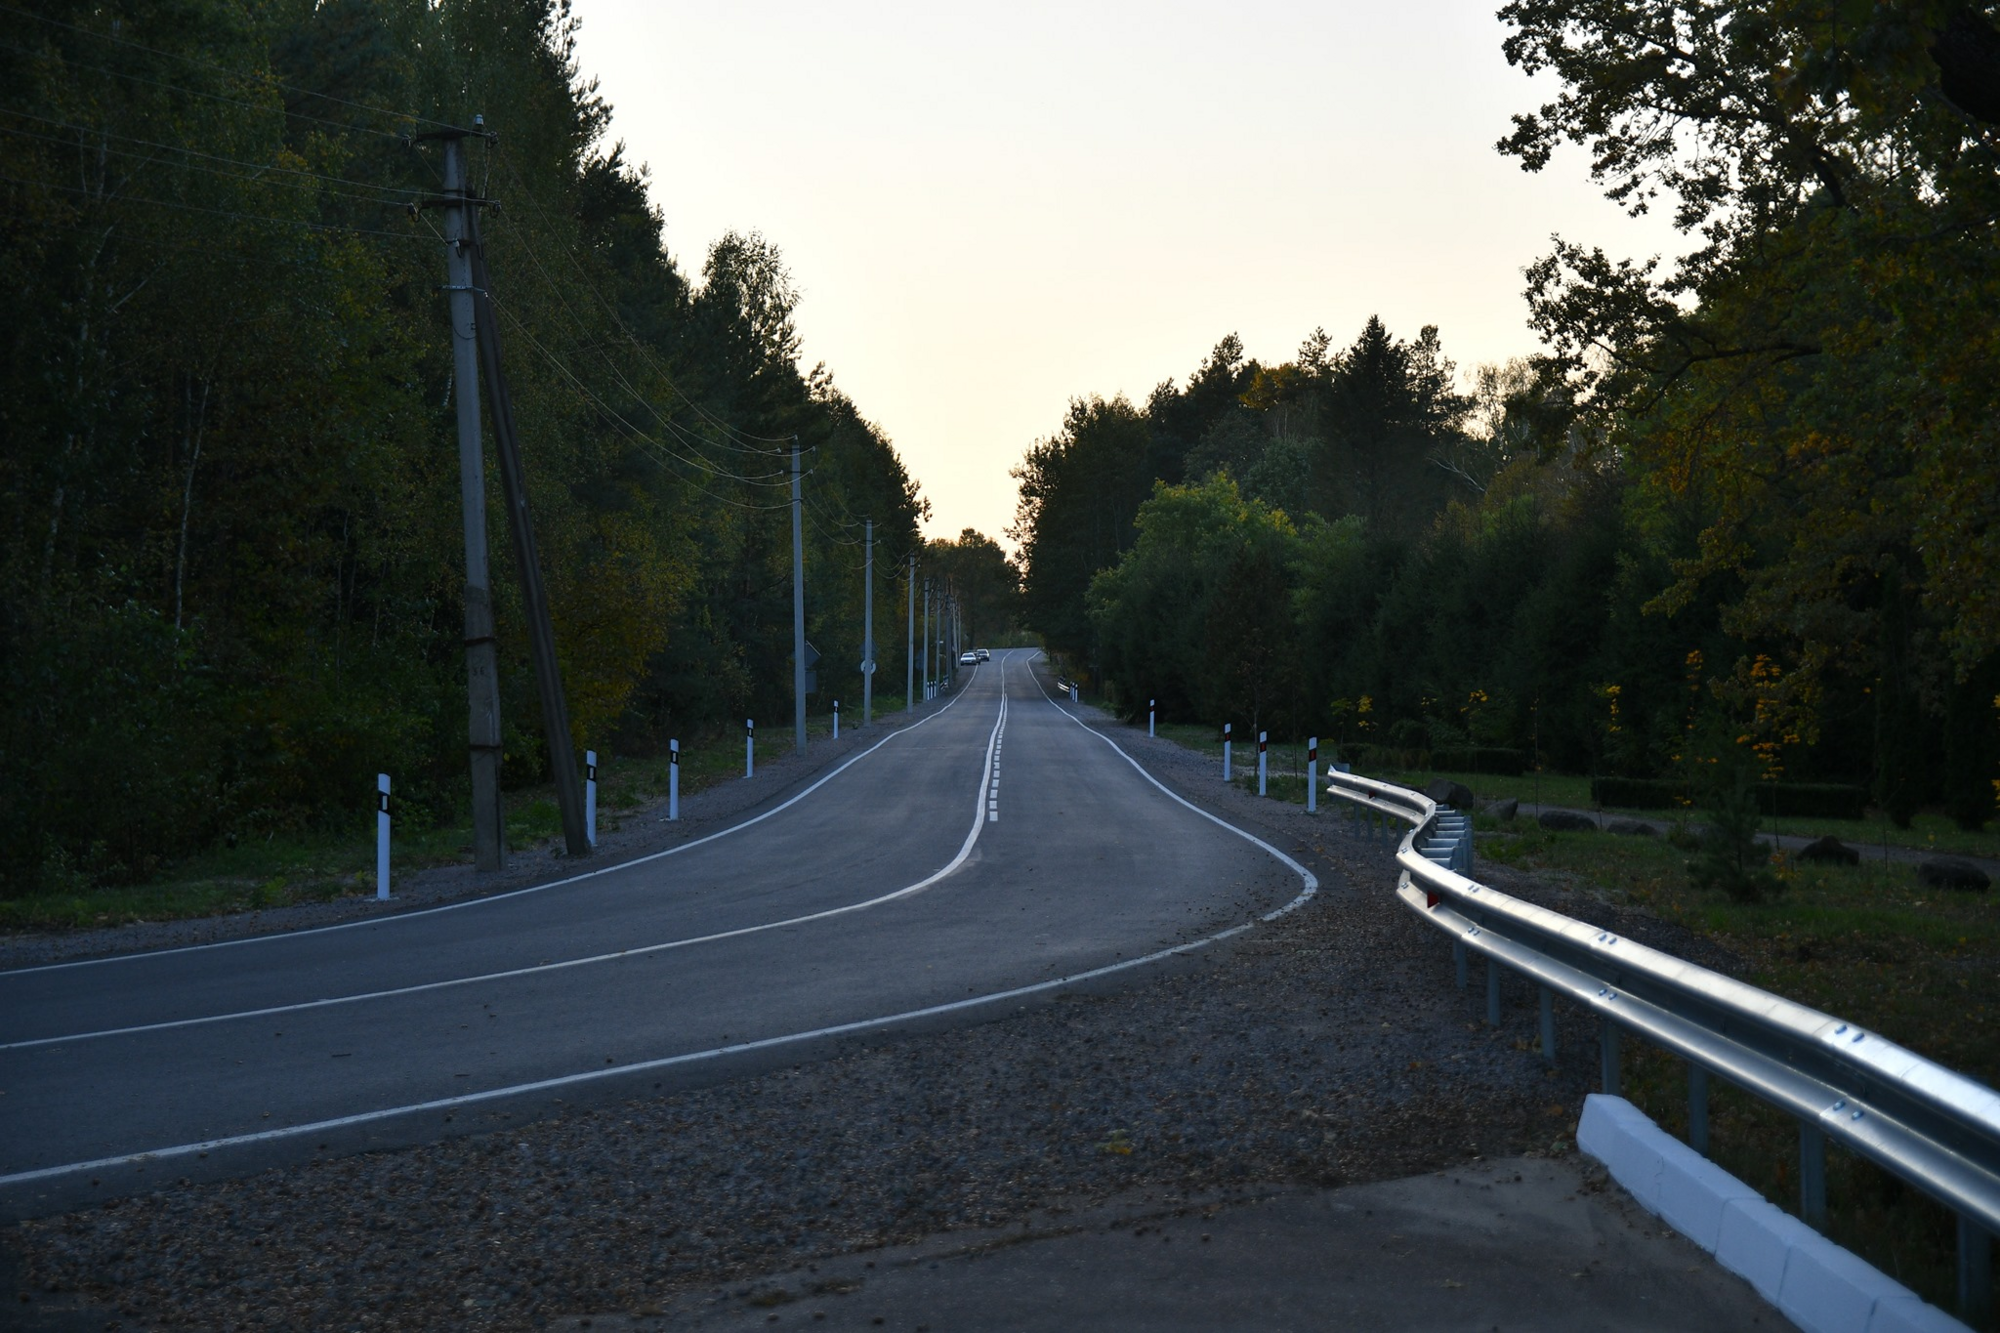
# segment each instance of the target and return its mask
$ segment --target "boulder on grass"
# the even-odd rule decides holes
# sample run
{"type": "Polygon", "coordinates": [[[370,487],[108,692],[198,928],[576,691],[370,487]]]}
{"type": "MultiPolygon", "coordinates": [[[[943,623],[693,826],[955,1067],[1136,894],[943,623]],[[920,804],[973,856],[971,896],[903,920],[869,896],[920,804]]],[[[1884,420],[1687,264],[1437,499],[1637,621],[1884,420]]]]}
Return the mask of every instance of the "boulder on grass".
{"type": "Polygon", "coordinates": [[[1835,864],[1849,866],[1859,866],[1861,853],[1832,835],[1825,835],[1808,844],[1797,853],[1797,859],[1804,863],[1835,864]]]}
{"type": "Polygon", "coordinates": [[[1650,837],[1657,836],[1657,830],[1650,824],[1643,821],[1627,818],[1619,818],[1609,821],[1605,826],[1605,831],[1616,835],[1650,837]]]}
{"type": "Polygon", "coordinates": [[[1971,892],[1984,892],[1990,887],[1990,877],[1977,866],[1968,861],[1952,857],[1933,857],[1920,862],[1917,872],[1919,882],[1929,887],[1971,892]]]}
{"type": "Polygon", "coordinates": [[[1543,829],[1554,832],[1597,831],[1598,825],[1589,815],[1567,810],[1556,809],[1543,811],[1540,815],[1538,822],[1543,829]]]}
{"type": "Polygon", "coordinates": [[[1489,801],[1482,812],[1501,822],[1513,821],[1517,816],[1519,803],[1516,798],[1489,801]]]}
{"type": "Polygon", "coordinates": [[[1437,779],[1424,788],[1424,794],[1433,801],[1463,811],[1469,811],[1474,807],[1475,799],[1473,792],[1462,784],[1444,779],[1437,779]]]}

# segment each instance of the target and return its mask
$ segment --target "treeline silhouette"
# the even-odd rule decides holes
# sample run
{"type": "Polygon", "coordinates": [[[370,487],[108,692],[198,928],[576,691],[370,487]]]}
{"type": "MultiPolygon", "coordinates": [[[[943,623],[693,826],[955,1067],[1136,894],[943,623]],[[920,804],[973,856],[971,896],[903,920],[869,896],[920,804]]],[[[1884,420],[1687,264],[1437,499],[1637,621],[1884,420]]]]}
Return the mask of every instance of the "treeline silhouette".
{"type": "MultiPolygon", "coordinates": [[[[10,294],[0,372],[0,724],[0,881],[6,893],[138,879],[221,838],[357,823],[371,807],[374,772],[392,771],[404,819],[450,820],[466,800],[461,532],[452,370],[438,213],[418,206],[439,192],[439,149],[419,136],[484,116],[497,141],[466,140],[474,186],[497,202],[482,224],[577,745],[630,752],[791,709],[789,444],[804,448],[808,635],[824,656],[822,694],[859,694],[863,519],[875,522],[878,623],[893,627],[904,554],[918,547],[923,500],[893,448],[822,368],[800,366],[794,291],[778,248],[756,234],[726,236],[688,270],[574,51],[575,23],[560,0],[134,1],[109,6],[8,5],[0,57],[0,282],[10,294]]],[[[488,467],[508,784],[530,784],[548,772],[494,468],[488,467]]],[[[902,633],[881,633],[878,681],[901,690],[902,633]]]]}

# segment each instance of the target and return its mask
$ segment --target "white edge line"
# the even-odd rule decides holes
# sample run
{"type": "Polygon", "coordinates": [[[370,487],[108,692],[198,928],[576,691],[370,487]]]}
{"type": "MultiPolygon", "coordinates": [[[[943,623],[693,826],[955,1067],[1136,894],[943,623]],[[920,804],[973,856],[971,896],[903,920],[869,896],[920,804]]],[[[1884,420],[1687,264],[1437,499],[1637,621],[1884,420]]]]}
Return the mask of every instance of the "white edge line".
{"type": "MultiPolygon", "coordinates": [[[[316,1122],[0,1176],[0,1189],[92,1171],[164,1160],[299,1137],[431,1111],[440,1111],[784,1046],[822,1038],[835,1037],[956,1012],[1056,989],[1205,949],[1253,928],[1255,922],[1244,922],[1195,941],[1055,979],[929,1007],[600,1070],[592,1070],[517,1085],[349,1115],[316,1122]]],[[[1265,841],[1188,802],[1164,786],[1115,743],[1057,706],[1057,711],[1110,746],[1160,791],[1194,812],[1262,848],[1302,876],[1304,887],[1292,901],[1257,918],[1271,922],[1300,907],[1316,893],[1318,880],[1307,868],[1265,841]]],[[[1043,689],[1044,699],[1056,706],[1043,689]]]]}
{"type": "Polygon", "coordinates": [[[0,1176],[0,1189],[58,1177],[321,1133],[411,1114],[451,1109],[621,1076],[637,1074],[828,1037],[845,1035],[1001,1002],[1089,980],[1175,956],[1194,953],[1252,928],[1253,923],[1241,923],[1206,938],[1083,972],[985,995],[904,1012],[625,1065],[329,1119],[317,1122],[0,1176]]]}
{"type": "MultiPolygon", "coordinates": [[[[1304,883],[1301,893],[1288,904],[1261,915],[1260,920],[1270,922],[1294,910],[1317,892],[1318,880],[1306,867],[1268,842],[1195,805],[1161,783],[1111,738],[1097,731],[1075,716],[1047,693],[1036,680],[1037,688],[1056,711],[1086,732],[1106,744],[1162,793],[1194,813],[1258,846],[1301,876],[1304,883]]],[[[1030,663],[1030,680],[1034,679],[1030,663]]]]}
{"type": "Polygon", "coordinates": [[[295,939],[321,933],[410,920],[438,913],[492,904],[516,897],[557,888],[681,853],[752,826],[787,809],[875,751],[945,713],[966,696],[962,690],[941,709],[900,728],[843,763],[782,803],[738,824],[670,848],[541,884],[436,906],[328,925],[155,950],[146,950],[0,971],[0,979],[42,972],[164,957],[189,952],[295,939]]]}
{"type": "Polygon", "coordinates": [[[952,861],[916,883],[874,898],[795,917],[703,935],[583,957],[456,978],[253,1009],[109,1029],[0,1043],[0,1052],[230,1022],[416,994],[644,956],[814,922],[872,908],[923,892],[958,870],[968,858],[982,831],[995,742],[1006,722],[1007,706],[1003,673],[1000,708],[989,742],[973,827],[952,861]]]}

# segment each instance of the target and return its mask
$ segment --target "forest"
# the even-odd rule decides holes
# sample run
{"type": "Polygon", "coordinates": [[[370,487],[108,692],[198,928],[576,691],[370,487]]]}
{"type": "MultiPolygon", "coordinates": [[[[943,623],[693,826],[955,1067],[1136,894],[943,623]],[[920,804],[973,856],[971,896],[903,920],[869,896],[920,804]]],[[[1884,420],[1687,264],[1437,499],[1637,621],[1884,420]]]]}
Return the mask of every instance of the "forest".
{"type": "MultiPolygon", "coordinates": [[[[576,747],[634,753],[791,708],[790,448],[803,453],[808,637],[823,656],[821,695],[860,694],[864,522],[874,523],[879,685],[901,693],[906,557],[930,572],[918,525],[927,507],[891,443],[822,367],[801,365],[794,286],[777,245],[757,234],[729,234],[697,258],[670,252],[649,175],[611,134],[611,110],[575,61],[576,24],[563,0],[138,0],[109,5],[0,4],[0,282],[11,298],[0,332],[0,821],[0,896],[139,880],[220,842],[370,820],[376,771],[393,771],[401,820],[451,821],[467,807],[464,571],[452,370],[435,133],[483,118],[492,138],[465,140],[487,259],[576,747]]],[[[507,786],[544,782],[550,770],[495,468],[487,467],[507,786]]]]}
{"type": "Polygon", "coordinates": [[[1516,1],[1503,7],[1509,62],[1560,85],[1553,101],[1517,117],[1497,150],[1540,172],[1563,145],[1582,147],[1605,194],[1635,212],[1666,207],[1690,246],[1674,260],[1622,261],[1561,238],[1524,270],[1537,355],[1461,374],[1436,327],[1398,334],[1372,318],[1345,343],[1315,329],[1289,361],[1265,366],[1230,335],[1185,379],[1165,381],[1142,403],[1083,395],[1015,469],[1026,622],[1121,709],[1296,738],[1312,733],[1366,760],[1449,768],[1529,766],[1699,790],[1723,775],[1797,790],[1856,788],[1900,826],[1931,808],[1976,831],[1992,816],[2000,778],[2000,259],[2000,32],[1981,5],[1855,6],[1832,0],[1754,7],[1516,1]]]}

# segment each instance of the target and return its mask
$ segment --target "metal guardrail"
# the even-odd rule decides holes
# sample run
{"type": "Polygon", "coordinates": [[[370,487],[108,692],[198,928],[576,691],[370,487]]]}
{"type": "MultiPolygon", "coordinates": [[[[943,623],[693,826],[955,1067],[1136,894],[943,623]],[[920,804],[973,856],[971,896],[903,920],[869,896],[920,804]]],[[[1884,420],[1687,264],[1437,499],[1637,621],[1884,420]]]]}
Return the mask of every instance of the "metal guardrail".
{"type": "Polygon", "coordinates": [[[1369,835],[1379,836],[1383,818],[1413,825],[1400,844],[1398,895],[1414,912],[1453,939],[1460,987],[1466,986],[1469,953],[1486,960],[1488,1022],[1500,1020],[1500,978],[1509,969],[1539,984],[1542,1053],[1555,1058],[1554,999],[1558,994],[1600,1017],[1602,1079],[1607,1093],[1619,1090],[1619,1034],[1629,1029],[1689,1062],[1689,1143],[1706,1154],[1709,1077],[1712,1073],[1782,1109],[1800,1121],[1801,1214],[1817,1228],[1825,1225],[1825,1142],[1830,1138],[1945,1204],[1958,1218],[1958,1306],[1967,1317],[1983,1320],[1991,1311],[1992,1236],[2000,1233],[2000,1093],[1858,1026],[1473,881],[1470,812],[1456,812],[1409,788],[1335,772],[1328,778],[1328,794],[1366,813],[1369,835]]]}

